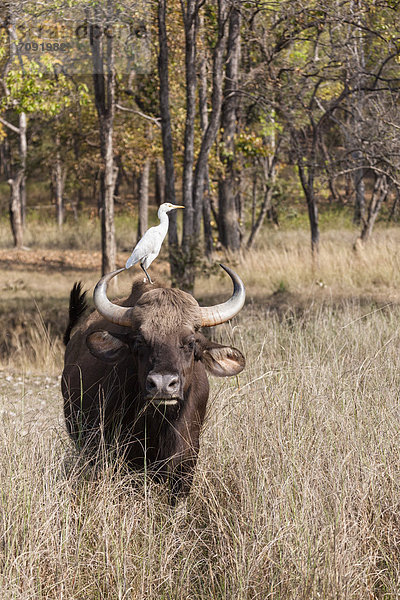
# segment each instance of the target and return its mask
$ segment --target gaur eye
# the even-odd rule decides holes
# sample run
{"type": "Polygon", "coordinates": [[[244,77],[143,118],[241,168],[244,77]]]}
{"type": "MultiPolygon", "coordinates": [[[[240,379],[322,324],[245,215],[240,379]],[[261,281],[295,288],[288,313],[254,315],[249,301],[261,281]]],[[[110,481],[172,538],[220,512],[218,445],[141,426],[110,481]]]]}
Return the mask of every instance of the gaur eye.
{"type": "Polygon", "coordinates": [[[145,340],[141,337],[136,337],[133,344],[133,349],[137,351],[140,351],[145,349],[147,345],[146,344],[145,340]]]}
{"type": "Polygon", "coordinates": [[[193,352],[195,348],[195,340],[193,339],[188,339],[187,341],[186,339],[181,347],[181,348],[187,350],[191,352],[193,352]]]}

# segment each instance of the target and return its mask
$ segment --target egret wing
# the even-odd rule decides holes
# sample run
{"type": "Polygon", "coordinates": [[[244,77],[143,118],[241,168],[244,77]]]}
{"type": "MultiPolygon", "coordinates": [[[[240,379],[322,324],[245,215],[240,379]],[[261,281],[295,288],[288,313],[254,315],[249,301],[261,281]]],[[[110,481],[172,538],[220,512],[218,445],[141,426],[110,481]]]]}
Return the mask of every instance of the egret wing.
{"type": "Polygon", "coordinates": [[[153,253],[148,255],[147,256],[142,262],[142,263],[146,270],[149,267],[158,255],[158,251],[157,253],[153,253]]]}
{"type": "Polygon", "coordinates": [[[159,234],[156,227],[152,227],[147,231],[139,241],[135,247],[131,255],[127,261],[125,265],[127,269],[141,261],[145,259],[149,254],[153,254],[158,249],[157,255],[160,247],[159,237],[160,238],[159,234]]]}

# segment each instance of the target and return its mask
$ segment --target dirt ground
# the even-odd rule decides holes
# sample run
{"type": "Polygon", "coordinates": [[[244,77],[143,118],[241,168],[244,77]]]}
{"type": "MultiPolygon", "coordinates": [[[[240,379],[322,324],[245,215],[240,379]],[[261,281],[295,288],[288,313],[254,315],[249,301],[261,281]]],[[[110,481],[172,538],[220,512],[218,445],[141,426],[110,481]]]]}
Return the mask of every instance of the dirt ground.
{"type": "MultiPolygon", "coordinates": [[[[5,350],[4,342],[9,330],[16,332],[23,329],[31,319],[40,316],[56,335],[61,335],[66,325],[68,310],[68,301],[69,293],[75,281],[81,281],[88,292],[88,299],[90,303],[92,290],[101,275],[101,253],[92,251],[49,249],[33,250],[9,250],[0,250],[0,352],[5,350]]],[[[115,291],[116,295],[121,296],[128,292],[131,286],[132,277],[142,272],[134,267],[130,273],[121,277],[115,291]]],[[[153,278],[164,279],[168,277],[167,265],[161,263],[153,265],[151,271],[153,278]]],[[[126,259],[126,252],[117,255],[117,265],[122,266],[126,259]]]]}
{"type": "Polygon", "coordinates": [[[101,262],[101,252],[87,252],[71,250],[48,249],[38,250],[6,250],[2,249],[0,252],[0,269],[6,269],[11,268],[18,271],[31,270],[37,271],[50,270],[57,270],[61,268],[73,270],[79,269],[88,270],[100,268],[101,262]]]}

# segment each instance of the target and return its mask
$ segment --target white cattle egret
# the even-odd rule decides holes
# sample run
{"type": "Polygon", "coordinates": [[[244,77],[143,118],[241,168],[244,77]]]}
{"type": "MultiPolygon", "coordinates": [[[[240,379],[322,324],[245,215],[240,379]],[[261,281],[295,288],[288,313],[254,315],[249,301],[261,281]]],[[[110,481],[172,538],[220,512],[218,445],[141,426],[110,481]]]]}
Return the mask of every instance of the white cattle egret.
{"type": "Polygon", "coordinates": [[[167,213],[178,208],[184,208],[184,206],[176,205],[169,203],[162,203],[158,210],[158,217],[160,220],[160,224],[149,229],[138,242],[126,263],[125,268],[128,269],[139,262],[141,267],[145,273],[149,283],[153,283],[146,269],[150,266],[159,253],[164,239],[167,233],[169,225],[169,219],[167,213]]]}

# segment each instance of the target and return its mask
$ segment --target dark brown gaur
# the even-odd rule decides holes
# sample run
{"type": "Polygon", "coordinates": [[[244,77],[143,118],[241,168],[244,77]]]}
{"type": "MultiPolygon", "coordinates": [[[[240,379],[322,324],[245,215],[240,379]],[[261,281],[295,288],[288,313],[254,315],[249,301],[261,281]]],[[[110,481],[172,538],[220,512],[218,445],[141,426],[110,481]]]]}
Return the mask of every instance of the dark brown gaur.
{"type": "Polygon", "coordinates": [[[245,359],[240,351],[232,347],[211,342],[202,335],[199,328],[215,326],[232,318],[242,309],[245,298],[245,289],[238,275],[228,267],[221,265],[231,278],[234,286],[232,297],[224,303],[209,307],[200,307],[192,296],[180,290],[154,286],[142,281],[134,282],[130,296],[119,304],[113,303],[106,297],[109,280],[126,269],[120,269],[106,275],[98,282],[93,295],[96,311],[77,324],[87,304],[78,283],[71,291],[69,321],[64,339],[66,344],[65,363],[62,379],[65,417],[68,431],[80,449],[95,455],[103,445],[117,449],[131,469],[141,469],[146,467],[160,478],[169,482],[173,498],[189,491],[199,450],[199,437],[210,391],[206,371],[220,377],[236,375],[244,369],[245,359]]]}

